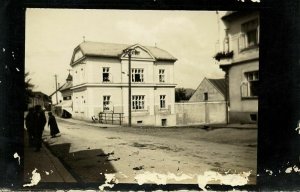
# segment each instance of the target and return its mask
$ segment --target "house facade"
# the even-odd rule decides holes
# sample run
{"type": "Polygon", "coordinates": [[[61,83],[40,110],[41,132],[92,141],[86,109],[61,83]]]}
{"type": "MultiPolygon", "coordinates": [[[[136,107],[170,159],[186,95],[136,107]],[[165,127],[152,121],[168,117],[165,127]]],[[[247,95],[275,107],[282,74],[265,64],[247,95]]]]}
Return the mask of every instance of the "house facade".
{"type": "Polygon", "coordinates": [[[129,60],[128,56],[123,50],[134,49],[136,53],[131,55],[131,99],[130,97],[132,125],[154,125],[159,126],[164,125],[171,126],[176,124],[176,116],[174,110],[175,89],[174,78],[174,64],[176,60],[173,56],[166,51],[155,47],[144,46],[137,44],[132,46],[128,45],[96,42],[83,42],[74,49],[73,55],[70,63],[73,73],[73,85],[71,89],[73,93],[72,99],[73,103],[73,118],[84,119],[90,120],[92,116],[98,116],[99,113],[112,114],[122,114],[122,124],[128,124],[129,90],[129,69],[129,60]]]}
{"type": "Polygon", "coordinates": [[[222,53],[214,57],[219,61],[220,67],[225,73],[225,78],[228,84],[228,93],[226,96],[226,100],[228,100],[229,109],[229,123],[256,123],[258,118],[258,97],[259,75],[259,15],[259,11],[235,11],[231,12],[228,12],[221,18],[226,27],[226,33],[224,41],[224,49],[222,53]]]}
{"type": "Polygon", "coordinates": [[[68,76],[65,83],[59,88],[59,91],[62,98],[62,101],[58,104],[55,107],[55,113],[60,116],[65,118],[69,118],[72,117],[73,111],[73,104],[72,100],[73,92],[71,89],[73,84],[72,85],[73,78],[71,74],[68,74],[68,76]]]}
{"type": "Polygon", "coordinates": [[[225,101],[226,89],[225,79],[212,79],[204,78],[199,85],[189,100],[189,102],[196,102],[215,101],[225,101]]]}

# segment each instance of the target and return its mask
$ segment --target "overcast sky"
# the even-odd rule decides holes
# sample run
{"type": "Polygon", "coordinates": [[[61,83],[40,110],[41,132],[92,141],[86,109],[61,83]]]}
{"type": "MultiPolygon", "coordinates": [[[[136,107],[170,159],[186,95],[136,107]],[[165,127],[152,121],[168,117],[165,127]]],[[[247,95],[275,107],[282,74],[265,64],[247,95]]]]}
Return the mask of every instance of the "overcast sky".
{"type": "MultiPolygon", "coordinates": [[[[213,78],[223,78],[224,74],[218,66],[213,58],[216,51],[216,45],[219,36],[218,23],[218,16],[215,11],[158,11],[106,10],[50,9],[26,9],[26,16],[25,59],[25,71],[30,73],[31,82],[35,85],[34,91],[41,91],[47,94],[52,94],[55,90],[55,81],[54,74],[58,74],[58,82],[61,86],[67,77],[71,58],[74,48],[83,41],[83,35],[86,41],[90,41],[127,44],[134,44],[138,43],[147,46],[156,46],[165,50],[178,59],[175,64],[175,81],[177,87],[196,88],[204,77],[213,78]]],[[[220,35],[224,31],[220,22],[220,35]]],[[[220,16],[225,12],[219,12],[220,16]]]]}

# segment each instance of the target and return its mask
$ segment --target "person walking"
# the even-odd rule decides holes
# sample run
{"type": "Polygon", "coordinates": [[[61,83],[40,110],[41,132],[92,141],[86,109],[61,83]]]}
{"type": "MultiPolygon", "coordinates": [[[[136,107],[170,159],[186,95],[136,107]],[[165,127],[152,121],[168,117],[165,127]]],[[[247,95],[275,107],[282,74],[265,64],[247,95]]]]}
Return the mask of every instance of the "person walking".
{"type": "Polygon", "coordinates": [[[36,152],[40,151],[40,150],[42,143],[42,136],[44,129],[44,127],[46,123],[46,118],[44,113],[40,105],[36,105],[35,107],[34,116],[34,133],[36,151],[35,149],[36,152]]]}
{"type": "Polygon", "coordinates": [[[34,108],[32,107],[30,107],[28,111],[28,113],[25,118],[25,125],[27,129],[28,139],[29,146],[32,147],[34,146],[34,108]]]}
{"type": "Polygon", "coordinates": [[[56,120],[53,114],[51,113],[53,112],[50,112],[48,113],[49,117],[48,121],[48,125],[50,128],[50,134],[52,138],[56,137],[56,134],[60,133],[56,120]]]}

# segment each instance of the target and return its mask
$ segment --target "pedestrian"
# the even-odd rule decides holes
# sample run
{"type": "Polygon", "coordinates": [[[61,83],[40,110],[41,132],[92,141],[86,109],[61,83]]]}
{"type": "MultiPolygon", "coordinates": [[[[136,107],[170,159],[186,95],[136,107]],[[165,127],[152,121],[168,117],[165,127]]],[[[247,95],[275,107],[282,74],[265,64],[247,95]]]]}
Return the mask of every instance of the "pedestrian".
{"type": "Polygon", "coordinates": [[[28,111],[28,113],[25,118],[25,125],[27,130],[28,138],[28,142],[30,147],[34,147],[34,108],[32,107],[30,107],[28,111]]]}
{"type": "Polygon", "coordinates": [[[42,136],[44,129],[44,127],[46,123],[46,118],[44,112],[39,104],[35,106],[34,117],[34,130],[35,136],[34,134],[36,148],[36,152],[40,151],[40,150],[42,143],[42,136]]]}
{"type": "Polygon", "coordinates": [[[61,132],[59,131],[57,123],[55,117],[52,113],[53,112],[50,112],[48,113],[49,117],[48,121],[48,125],[50,128],[50,134],[52,138],[56,137],[56,133],[57,134],[61,132]]]}

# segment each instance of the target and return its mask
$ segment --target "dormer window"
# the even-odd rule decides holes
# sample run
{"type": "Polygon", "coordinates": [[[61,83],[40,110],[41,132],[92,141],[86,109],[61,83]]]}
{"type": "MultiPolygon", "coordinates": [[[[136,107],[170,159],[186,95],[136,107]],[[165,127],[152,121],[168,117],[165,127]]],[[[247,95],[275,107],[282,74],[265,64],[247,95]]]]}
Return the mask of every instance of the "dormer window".
{"type": "Polygon", "coordinates": [[[241,35],[240,35],[238,43],[239,43],[239,50],[242,51],[245,49],[255,47],[259,44],[259,26],[258,19],[253,19],[255,20],[252,20],[242,24],[241,29],[241,35]]]}

